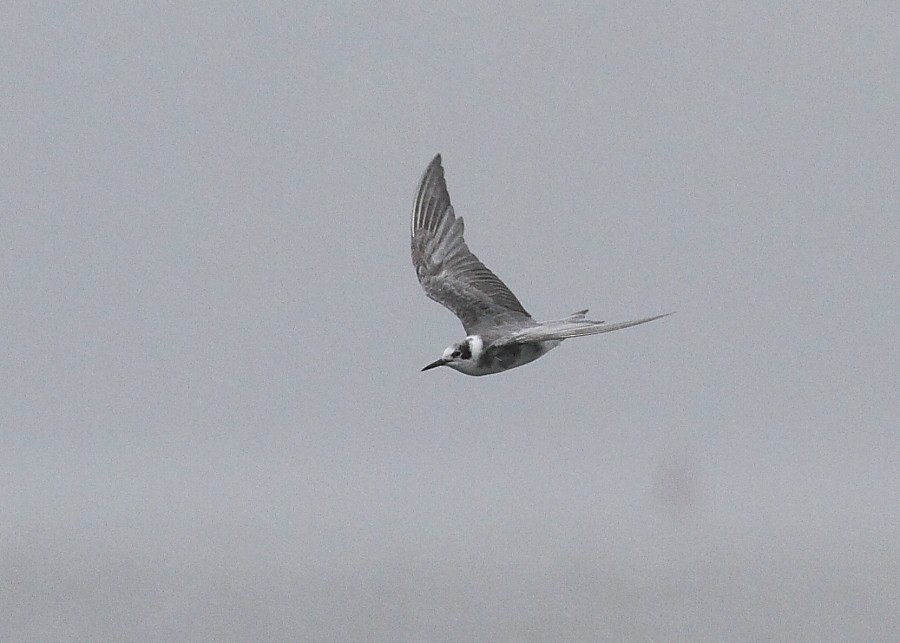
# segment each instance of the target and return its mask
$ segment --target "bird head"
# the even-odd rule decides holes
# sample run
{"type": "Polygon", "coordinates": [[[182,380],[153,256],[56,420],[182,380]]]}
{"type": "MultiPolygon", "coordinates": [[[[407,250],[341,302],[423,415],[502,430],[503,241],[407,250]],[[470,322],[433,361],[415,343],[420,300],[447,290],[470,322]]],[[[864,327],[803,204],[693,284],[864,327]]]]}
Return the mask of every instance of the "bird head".
{"type": "Polygon", "coordinates": [[[445,349],[440,359],[433,362],[424,367],[422,371],[430,370],[439,366],[449,366],[454,369],[463,372],[474,368],[483,350],[483,341],[480,336],[474,335],[468,337],[462,341],[454,344],[445,349]]]}

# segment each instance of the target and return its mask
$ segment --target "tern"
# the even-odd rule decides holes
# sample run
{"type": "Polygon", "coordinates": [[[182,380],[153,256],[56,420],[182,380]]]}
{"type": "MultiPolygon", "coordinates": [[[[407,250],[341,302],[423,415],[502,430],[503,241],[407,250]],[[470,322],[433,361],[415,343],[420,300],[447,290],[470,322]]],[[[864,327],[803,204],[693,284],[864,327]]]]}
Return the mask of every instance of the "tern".
{"type": "Polygon", "coordinates": [[[446,348],[440,358],[424,367],[422,372],[445,365],[466,375],[479,376],[498,373],[530,363],[570,338],[609,332],[653,321],[671,314],[667,313],[635,320],[611,323],[586,319],[587,310],[582,310],[562,319],[542,322],[534,320],[507,286],[470,251],[464,239],[464,219],[455,215],[450,199],[439,153],[428,166],[419,184],[412,212],[411,239],[411,255],[418,279],[427,296],[447,308],[459,318],[467,335],[465,339],[446,348]]]}

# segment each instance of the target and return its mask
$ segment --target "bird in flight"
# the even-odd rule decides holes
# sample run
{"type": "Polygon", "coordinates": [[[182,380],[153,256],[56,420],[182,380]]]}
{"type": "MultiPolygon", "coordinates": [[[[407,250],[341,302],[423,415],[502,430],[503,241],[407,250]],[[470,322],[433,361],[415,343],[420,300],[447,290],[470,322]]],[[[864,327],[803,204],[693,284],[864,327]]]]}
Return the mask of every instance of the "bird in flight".
{"type": "Polygon", "coordinates": [[[446,365],[466,375],[477,376],[498,373],[530,363],[570,338],[609,332],[653,321],[671,314],[667,313],[641,319],[608,324],[586,318],[586,309],[559,320],[541,322],[534,320],[507,286],[470,251],[463,237],[464,228],[463,219],[455,215],[448,191],[439,153],[428,166],[419,184],[412,212],[411,239],[411,257],[420,283],[428,297],[446,307],[460,319],[467,335],[465,339],[446,348],[440,358],[424,367],[423,371],[446,365]]]}

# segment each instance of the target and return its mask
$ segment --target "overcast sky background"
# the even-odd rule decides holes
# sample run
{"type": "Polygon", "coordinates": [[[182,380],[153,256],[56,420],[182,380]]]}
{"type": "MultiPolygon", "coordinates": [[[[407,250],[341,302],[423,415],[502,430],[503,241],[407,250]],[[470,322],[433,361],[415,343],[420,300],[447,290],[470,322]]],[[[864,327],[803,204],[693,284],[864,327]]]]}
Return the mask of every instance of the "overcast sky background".
{"type": "Polygon", "coordinates": [[[641,1],[578,6],[464,3],[441,6],[285,2],[99,5],[13,1],[0,8],[0,322],[4,353],[0,385],[0,638],[5,641],[133,640],[510,641],[883,641],[900,639],[900,295],[900,10],[895,2],[693,3],[688,9],[641,1]],[[454,316],[422,295],[409,260],[408,218],[416,183],[436,152],[442,152],[451,198],[467,222],[468,244],[538,318],[560,317],[582,308],[609,322],[677,310],[666,320],[599,337],[574,339],[534,364],[500,375],[472,379],[447,369],[418,372],[464,333],[454,316]]]}

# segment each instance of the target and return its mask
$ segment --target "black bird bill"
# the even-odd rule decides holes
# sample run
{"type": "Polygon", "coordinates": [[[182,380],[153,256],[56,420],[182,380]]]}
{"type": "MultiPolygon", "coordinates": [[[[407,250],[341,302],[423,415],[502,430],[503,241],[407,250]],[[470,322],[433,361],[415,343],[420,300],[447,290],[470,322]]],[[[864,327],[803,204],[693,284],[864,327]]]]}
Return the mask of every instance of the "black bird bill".
{"type": "Polygon", "coordinates": [[[429,364],[421,369],[421,373],[422,372],[444,365],[448,362],[442,358],[429,364]]]}

